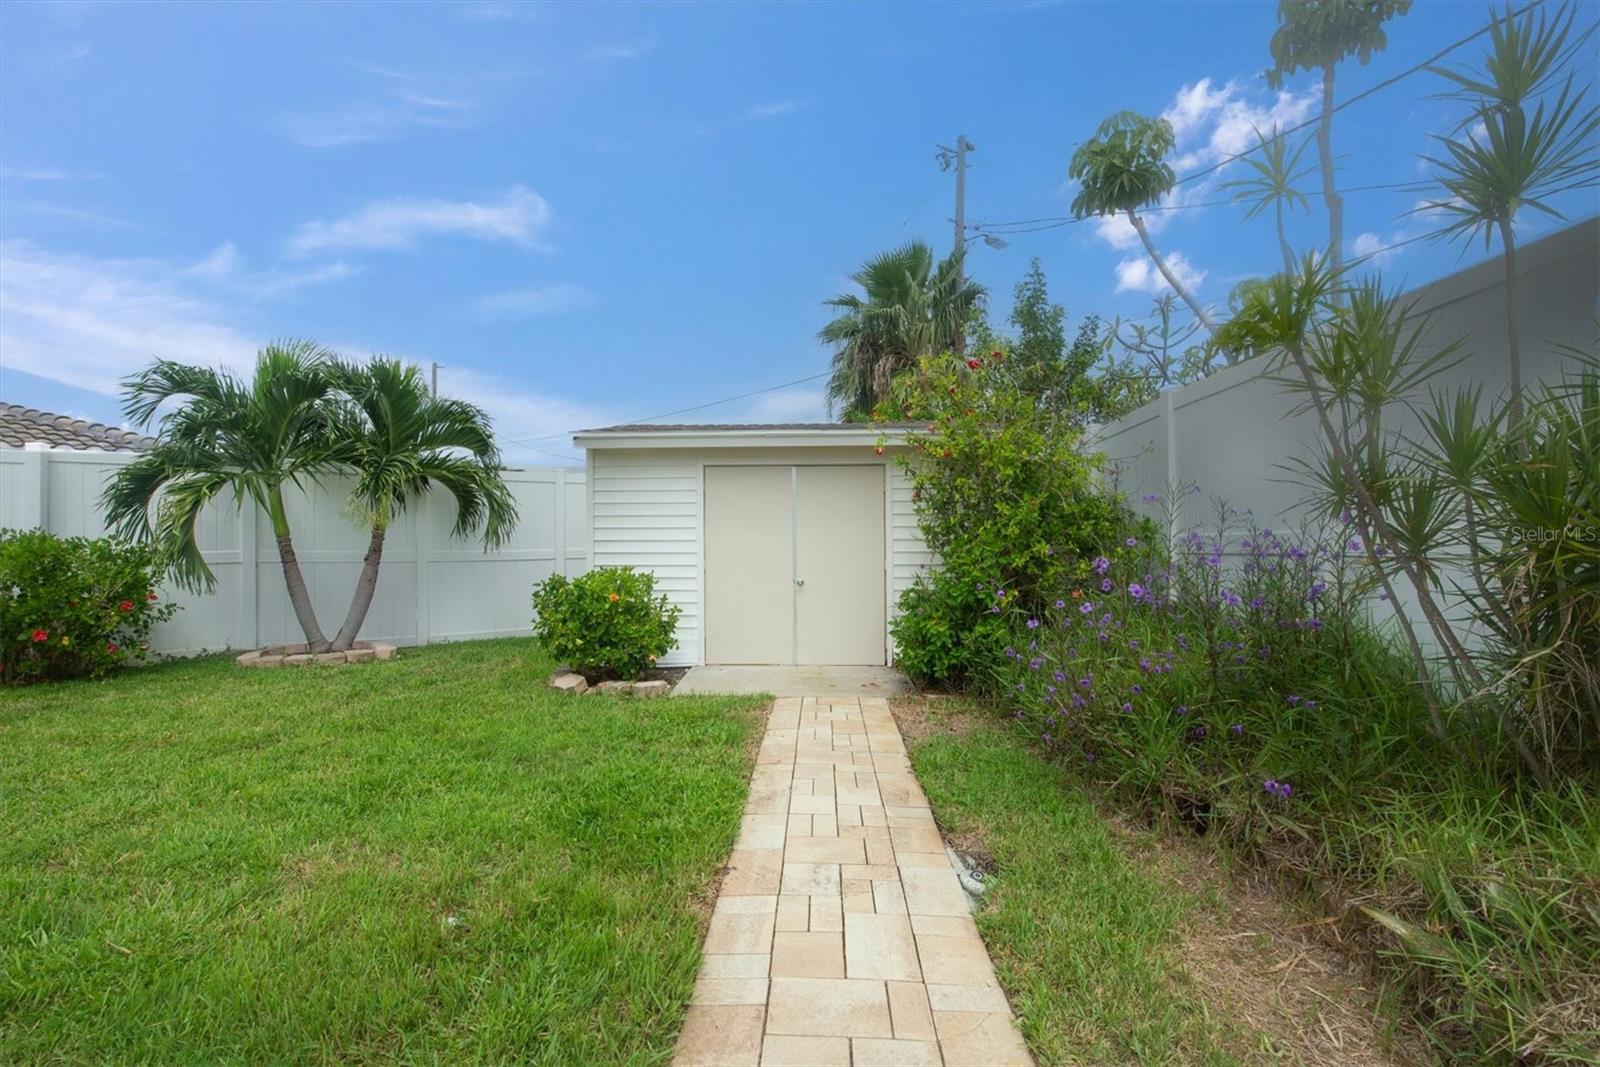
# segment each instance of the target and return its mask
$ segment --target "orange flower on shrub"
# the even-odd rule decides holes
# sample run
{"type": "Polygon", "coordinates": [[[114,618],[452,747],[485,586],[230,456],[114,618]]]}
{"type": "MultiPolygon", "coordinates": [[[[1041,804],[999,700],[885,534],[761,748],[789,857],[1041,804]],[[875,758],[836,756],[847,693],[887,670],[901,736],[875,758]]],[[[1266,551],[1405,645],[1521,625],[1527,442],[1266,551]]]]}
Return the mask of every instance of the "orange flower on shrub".
{"type": "Polygon", "coordinates": [[[608,595],[608,600],[613,603],[619,602],[620,598],[619,593],[613,592],[608,595]]]}
{"type": "Polygon", "coordinates": [[[1071,597],[1076,600],[1077,600],[1082,598],[1083,592],[1081,588],[1076,588],[1071,593],[1071,597]]]}

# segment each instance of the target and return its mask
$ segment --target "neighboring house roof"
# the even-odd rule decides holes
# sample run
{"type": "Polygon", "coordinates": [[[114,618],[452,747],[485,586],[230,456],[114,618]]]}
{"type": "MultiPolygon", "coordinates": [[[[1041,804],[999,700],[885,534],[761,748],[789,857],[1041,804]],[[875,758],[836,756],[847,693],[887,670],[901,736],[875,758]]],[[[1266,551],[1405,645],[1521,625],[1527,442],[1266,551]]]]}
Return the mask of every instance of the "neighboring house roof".
{"type": "Polygon", "coordinates": [[[136,432],[7,403],[0,403],[0,446],[21,447],[31,443],[42,443],[53,448],[64,448],[82,451],[145,451],[153,443],[152,439],[136,432]]]}
{"type": "Polygon", "coordinates": [[[577,446],[587,448],[793,447],[816,446],[903,445],[911,431],[927,427],[925,422],[875,423],[774,423],[752,424],[626,424],[580,431],[573,438],[577,446]]]}

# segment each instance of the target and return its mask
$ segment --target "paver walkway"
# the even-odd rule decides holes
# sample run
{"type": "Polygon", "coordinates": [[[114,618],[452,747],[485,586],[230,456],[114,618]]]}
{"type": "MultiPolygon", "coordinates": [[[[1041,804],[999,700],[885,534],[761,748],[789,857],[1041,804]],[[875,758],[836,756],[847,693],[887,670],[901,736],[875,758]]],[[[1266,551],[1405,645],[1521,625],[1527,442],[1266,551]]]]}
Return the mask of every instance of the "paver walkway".
{"type": "Polygon", "coordinates": [[[1001,1065],[1031,1064],[922,791],[910,767],[901,736],[883,698],[825,697],[779,698],[770,713],[742,825],[707,933],[704,960],[674,1061],[678,1065],[1001,1065]]]}

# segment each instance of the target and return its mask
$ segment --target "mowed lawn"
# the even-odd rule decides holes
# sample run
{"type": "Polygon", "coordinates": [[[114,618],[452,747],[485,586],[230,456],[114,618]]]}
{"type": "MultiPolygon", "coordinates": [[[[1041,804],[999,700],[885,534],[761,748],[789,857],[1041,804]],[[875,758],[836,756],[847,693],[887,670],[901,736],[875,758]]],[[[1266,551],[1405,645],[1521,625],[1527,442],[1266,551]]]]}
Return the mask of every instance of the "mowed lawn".
{"type": "Polygon", "coordinates": [[[395,662],[292,670],[243,670],[224,658],[167,664],[96,682],[0,690],[0,1045],[7,1061],[656,1063],[667,1060],[693,986],[701,934],[717,871],[736,835],[759,718],[754,698],[637,699],[557,696],[544,685],[550,665],[527,640],[503,640],[407,650],[395,662]]]}

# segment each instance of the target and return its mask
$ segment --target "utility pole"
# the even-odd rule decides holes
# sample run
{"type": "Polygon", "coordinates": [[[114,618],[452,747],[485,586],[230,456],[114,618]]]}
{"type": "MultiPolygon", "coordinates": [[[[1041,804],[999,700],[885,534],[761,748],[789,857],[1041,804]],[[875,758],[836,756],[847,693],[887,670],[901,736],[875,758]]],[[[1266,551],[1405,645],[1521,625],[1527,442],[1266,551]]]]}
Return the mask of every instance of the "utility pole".
{"type": "Polygon", "coordinates": [[[431,362],[431,389],[433,396],[438,397],[438,375],[440,364],[436,361],[431,362]]]}
{"type": "MultiPolygon", "coordinates": [[[[965,199],[966,154],[976,148],[962,133],[958,135],[954,149],[940,144],[938,154],[941,170],[955,169],[955,198],[953,255],[963,254],[966,243],[965,199]]],[[[955,351],[958,355],[964,352],[964,331],[958,327],[956,335],[955,351]]],[[[956,276],[956,284],[958,291],[964,283],[964,268],[958,257],[956,276]]]]}

